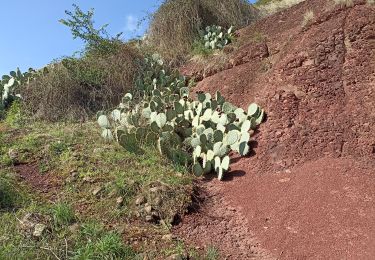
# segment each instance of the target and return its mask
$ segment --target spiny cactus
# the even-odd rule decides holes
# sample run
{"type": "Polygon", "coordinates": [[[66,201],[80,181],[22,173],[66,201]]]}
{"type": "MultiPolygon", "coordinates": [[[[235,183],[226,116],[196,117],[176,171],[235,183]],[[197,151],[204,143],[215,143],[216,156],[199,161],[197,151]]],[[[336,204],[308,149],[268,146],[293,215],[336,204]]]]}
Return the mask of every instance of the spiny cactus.
{"type": "Polygon", "coordinates": [[[214,50],[217,49],[221,49],[228,44],[231,43],[234,37],[233,34],[233,26],[226,30],[220,26],[212,25],[214,26],[207,26],[205,30],[201,32],[202,42],[203,42],[206,49],[210,49],[214,50]]]}
{"type": "Polygon", "coordinates": [[[229,152],[234,151],[245,157],[249,152],[250,130],[255,128],[263,121],[265,113],[257,104],[251,104],[246,111],[231,104],[218,91],[213,97],[208,93],[198,92],[196,100],[191,99],[190,92],[185,83],[185,79],[180,75],[165,69],[159,56],[155,55],[146,60],[148,70],[143,73],[144,78],[138,79],[136,90],[132,93],[127,93],[123,98],[119,107],[109,113],[97,112],[98,123],[103,130],[103,137],[107,140],[115,139],[126,149],[131,152],[139,152],[141,144],[148,143],[155,144],[161,153],[172,160],[181,162],[181,157],[184,164],[191,164],[191,168],[194,174],[198,176],[214,171],[218,174],[218,179],[222,179],[230,164],[229,152]],[[190,159],[185,159],[190,152],[190,159]]]}

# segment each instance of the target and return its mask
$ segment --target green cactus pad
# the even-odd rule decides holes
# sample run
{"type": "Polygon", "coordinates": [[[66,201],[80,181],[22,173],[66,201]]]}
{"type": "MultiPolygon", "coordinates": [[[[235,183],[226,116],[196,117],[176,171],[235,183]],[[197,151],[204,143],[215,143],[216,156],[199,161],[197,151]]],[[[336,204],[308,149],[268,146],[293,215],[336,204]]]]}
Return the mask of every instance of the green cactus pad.
{"type": "Polygon", "coordinates": [[[172,121],[175,117],[176,119],[177,114],[175,110],[169,109],[168,109],[166,113],[167,121],[172,121]]]}
{"type": "Polygon", "coordinates": [[[199,163],[197,163],[193,165],[192,169],[195,176],[199,177],[203,175],[204,171],[202,167],[199,163]]]}
{"type": "Polygon", "coordinates": [[[249,144],[248,146],[247,142],[242,142],[239,146],[239,152],[241,156],[246,156],[249,152],[249,144]]]}
{"type": "Polygon", "coordinates": [[[101,115],[100,117],[99,115],[98,121],[97,119],[99,125],[100,125],[101,128],[108,129],[111,127],[108,119],[106,115],[101,115]]]}
{"type": "Polygon", "coordinates": [[[180,90],[180,96],[183,97],[188,97],[189,95],[190,90],[189,89],[188,87],[182,87],[180,90]]]}
{"type": "Polygon", "coordinates": [[[243,122],[241,128],[241,132],[248,132],[250,130],[251,126],[251,122],[248,120],[247,120],[243,122]]]}
{"type": "Polygon", "coordinates": [[[191,145],[194,149],[195,148],[201,144],[200,139],[198,138],[193,138],[191,141],[191,145]]]}
{"type": "Polygon", "coordinates": [[[249,105],[248,110],[248,116],[252,117],[256,117],[258,115],[259,111],[259,106],[257,104],[253,103],[249,105]]]}
{"type": "Polygon", "coordinates": [[[104,129],[102,132],[102,137],[107,141],[112,141],[113,139],[112,131],[109,129],[104,129]]]}
{"type": "Polygon", "coordinates": [[[224,137],[224,136],[223,132],[219,130],[215,130],[213,136],[214,142],[222,142],[224,137]]]}
{"type": "Polygon", "coordinates": [[[114,121],[120,121],[121,119],[121,111],[117,109],[116,109],[111,112],[111,116],[114,121]]]}
{"type": "Polygon", "coordinates": [[[232,130],[228,132],[225,138],[226,142],[226,144],[230,146],[231,145],[235,143],[239,140],[239,131],[235,130],[232,130]]]}
{"type": "Polygon", "coordinates": [[[175,102],[174,105],[175,111],[176,109],[177,114],[183,114],[184,112],[184,110],[183,105],[178,102],[175,102]]]}
{"type": "Polygon", "coordinates": [[[159,113],[161,114],[158,114],[156,118],[156,122],[159,128],[162,129],[165,125],[167,121],[167,118],[165,114],[163,113],[159,113]]]}
{"type": "Polygon", "coordinates": [[[259,125],[263,122],[265,115],[263,108],[260,113],[255,122],[257,126],[258,125],[259,125]]]}
{"type": "Polygon", "coordinates": [[[198,96],[197,94],[199,102],[203,103],[206,99],[206,95],[203,93],[198,93],[198,96]]]}
{"type": "Polygon", "coordinates": [[[222,160],[221,162],[221,166],[224,171],[228,171],[229,170],[230,160],[229,156],[225,156],[222,160]]]}

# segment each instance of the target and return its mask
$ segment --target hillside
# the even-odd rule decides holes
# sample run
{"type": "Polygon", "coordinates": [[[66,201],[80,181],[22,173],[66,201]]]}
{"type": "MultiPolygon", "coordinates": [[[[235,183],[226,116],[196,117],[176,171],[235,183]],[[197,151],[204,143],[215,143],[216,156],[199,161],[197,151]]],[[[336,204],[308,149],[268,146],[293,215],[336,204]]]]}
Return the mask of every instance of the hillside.
{"type": "Polygon", "coordinates": [[[193,60],[181,68],[181,72],[199,81],[194,91],[207,91],[213,93],[218,89],[235,104],[243,107],[254,100],[267,110],[267,120],[260,128],[253,143],[256,152],[247,158],[235,160],[227,177],[228,182],[202,182],[201,186],[206,192],[212,207],[203,206],[203,211],[187,216],[175,232],[199,244],[213,240],[227,255],[229,259],[247,259],[251,257],[282,259],[373,259],[375,255],[375,210],[374,206],[375,126],[375,8],[364,1],[337,1],[343,3],[334,5],[334,1],[310,0],[263,19],[252,25],[239,31],[237,43],[225,49],[225,55],[212,57],[204,62],[193,60]],[[213,223],[203,232],[207,223],[213,223]],[[308,12],[314,14],[306,19],[308,12]]]}

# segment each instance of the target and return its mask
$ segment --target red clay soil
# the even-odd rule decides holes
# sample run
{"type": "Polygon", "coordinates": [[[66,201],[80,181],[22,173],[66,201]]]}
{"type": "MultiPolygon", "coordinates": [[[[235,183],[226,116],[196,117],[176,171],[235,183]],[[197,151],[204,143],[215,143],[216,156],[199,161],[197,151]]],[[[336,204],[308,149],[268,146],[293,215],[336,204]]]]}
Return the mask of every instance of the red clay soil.
{"type": "MultiPolygon", "coordinates": [[[[375,8],[364,1],[354,1],[353,7],[335,6],[331,0],[310,0],[267,18],[239,31],[239,41],[243,45],[229,54],[228,65],[221,64],[216,74],[205,77],[204,69],[191,63],[180,69],[187,75],[192,75],[201,80],[196,89],[213,93],[218,90],[232,102],[243,107],[254,101],[264,107],[268,115],[267,121],[260,128],[254,139],[257,145],[253,156],[248,158],[233,158],[232,172],[226,175],[232,181],[220,183],[215,182],[224,205],[230,204],[240,210],[235,215],[246,220],[240,227],[244,229],[249,228],[248,236],[276,258],[285,259],[375,259],[375,8]],[[303,15],[311,9],[316,17],[302,28],[303,15]]],[[[203,238],[196,237],[196,244],[217,239],[216,231],[221,225],[208,226],[203,238]]],[[[179,233],[194,228],[195,222],[191,219],[203,217],[196,213],[187,217],[176,229],[179,233]]],[[[224,257],[230,246],[229,242],[223,246],[224,257]]],[[[236,234],[236,228],[232,227],[225,232],[236,234]]],[[[210,214],[208,204],[202,214],[210,214]]],[[[249,259],[246,257],[228,257],[232,259],[249,259]]],[[[237,249],[237,254],[248,252],[237,249]]],[[[201,187],[206,188],[208,184],[203,182],[201,187]]]]}
{"type": "Polygon", "coordinates": [[[16,171],[21,180],[25,183],[37,193],[43,195],[49,199],[54,200],[58,194],[59,188],[61,185],[61,181],[54,175],[50,173],[40,173],[39,168],[38,170],[38,165],[30,164],[20,164],[15,167],[16,171]]]}

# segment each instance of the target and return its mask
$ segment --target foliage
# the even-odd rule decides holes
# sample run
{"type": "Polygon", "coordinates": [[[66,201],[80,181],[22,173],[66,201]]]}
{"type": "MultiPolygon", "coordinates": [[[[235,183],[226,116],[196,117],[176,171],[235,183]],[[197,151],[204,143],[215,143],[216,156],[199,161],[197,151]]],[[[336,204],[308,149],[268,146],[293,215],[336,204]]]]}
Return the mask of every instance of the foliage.
{"type": "Polygon", "coordinates": [[[228,170],[230,161],[228,154],[232,150],[244,156],[248,154],[250,150],[249,142],[250,138],[249,130],[254,129],[263,121],[264,111],[255,104],[251,104],[246,111],[231,104],[218,92],[213,98],[209,93],[197,93],[197,100],[193,101],[189,96],[191,91],[186,86],[184,78],[177,73],[168,72],[163,65],[163,62],[158,55],[146,59],[150,69],[145,72],[146,77],[137,81],[137,92],[127,93],[118,108],[114,110],[108,115],[101,111],[97,113],[98,122],[102,129],[102,137],[109,141],[115,139],[127,150],[134,153],[142,153],[141,145],[147,143],[156,143],[160,153],[177,163],[188,165],[193,164],[192,169],[197,176],[214,171],[218,172],[218,178],[222,180],[224,172],[228,170]]]}
{"type": "Polygon", "coordinates": [[[72,259],[114,259],[134,259],[136,255],[132,248],[124,245],[121,238],[117,233],[109,232],[105,232],[104,228],[100,224],[93,222],[88,222],[82,226],[80,233],[80,242],[77,246],[77,250],[72,259]]]}
{"type": "Polygon", "coordinates": [[[201,40],[204,45],[206,49],[210,49],[214,50],[217,49],[221,49],[232,42],[234,38],[233,33],[233,26],[232,26],[227,30],[224,29],[220,26],[212,25],[214,26],[207,26],[205,30],[201,32],[201,36],[202,38],[201,40]]]}
{"type": "Polygon", "coordinates": [[[81,10],[80,7],[75,4],[73,4],[74,11],[70,11],[66,10],[65,13],[69,18],[67,19],[60,19],[60,22],[64,25],[70,28],[74,39],[79,38],[84,41],[87,45],[86,47],[88,52],[97,52],[102,55],[112,54],[117,51],[119,46],[121,45],[121,41],[119,39],[121,33],[116,35],[116,37],[110,37],[106,29],[108,27],[108,23],[96,29],[94,26],[94,22],[93,18],[94,14],[94,9],[89,9],[86,13],[81,10]]]}
{"type": "Polygon", "coordinates": [[[60,202],[55,205],[54,206],[52,210],[53,219],[54,223],[57,227],[72,224],[75,219],[75,215],[74,211],[72,207],[66,203],[64,203],[60,202]]]}
{"type": "Polygon", "coordinates": [[[0,212],[4,210],[7,210],[13,208],[17,205],[20,200],[20,194],[18,194],[13,184],[12,180],[4,175],[3,172],[0,172],[0,212]]]}
{"type": "Polygon", "coordinates": [[[15,100],[19,100],[22,96],[19,94],[21,85],[29,84],[33,80],[42,75],[48,73],[47,67],[37,71],[31,68],[29,68],[28,72],[22,73],[18,67],[16,71],[12,71],[7,75],[3,75],[0,81],[0,95],[1,93],[0,100],[0,112],[10,107],[15,100]]]}
{"type": "Polygon", "coordinates": [[[62,61],[50,66],[50,73],[37,79],[24,87],[20,90],[23,98],[22,104],[25,112],[32,116],[48,121],[69,120],[75,121],[84,120],[94,115],[97,110],[110,108],[121,102],[118,93],[130,91],[139,72],[140,62],[142,60],[140,52],[134,47],[124,44],[119,47],[119,51],[114,54],[104,56],[93,53],[88,54],[80,58],[64,58],[62,61]]]}
{"type": "Polygon", "coordinates": [[[251,21],[255,20],[257,16],[257,12],[249,2],[245,0],[165,0],[157,11],[152,15],[147,40],[166,61],[182,62],[191,51],[193,43],[200,38],[199,32],[209,25],[216,24],[228,29],[232,24],[237,28],[241,28],[248,25],[251,21]]]}

